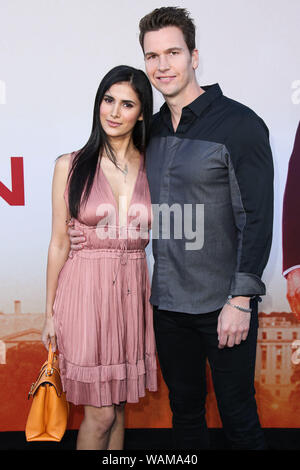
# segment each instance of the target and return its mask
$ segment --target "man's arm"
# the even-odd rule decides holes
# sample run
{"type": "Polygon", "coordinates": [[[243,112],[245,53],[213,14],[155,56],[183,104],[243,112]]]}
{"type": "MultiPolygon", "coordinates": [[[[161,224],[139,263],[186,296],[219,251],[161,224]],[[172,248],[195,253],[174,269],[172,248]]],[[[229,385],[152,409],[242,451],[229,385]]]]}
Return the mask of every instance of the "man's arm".
{"type": "MultiPolygon", "coordinates": [[[[265,286],[261,279],[262,274],[269,257],[272,239],[273,219],[273,178],[274,174],[272,154],[269,142],[269,132],[263,121],[255,113],[251,112],[241,119],[235,130],[235,134],[231,137],[226,145],[229,153],[228,160],[232,203],[236,226],[238,231],[237,263],[228,294],[234,296],[230,303],[241,307],[249,310],[250,297],[265,295],[265,286]]],[[[250,319],[250,313],[226,304],[220,313],[218,329],[220,347],[237,345],[247,337],[250,319]]]]}
{"type": "Polygon", "coordinates": [[[300,222],[299,213],[300,191],[300,123],[299,123],[295,139],[293,150],[290,158],[286,183],[283,201],[282,226],[282,239],[283,261],[283,272],[296,265],[300,265],[300,246],[299,242],[300,238],[300,222]]]}
{"type": "Polygon", "coordinates": [[[261,277],[269,257],[272,242],[273,220],[273,180],[274,174],[272,154],[269,142],[269,132],[262,119],[258,117],[255,113],[251,113],[242,119],[229,146],[229,166],[233,209],[239,236],[236,271],[232,279],[229,295],[265,295],[265,287],[261,277]]]}
{"type": "Polygon", "coordinates": [[[286,183],[283,201],[282,226],[283,274],[287,280],[287,297],[292,311],[298,316],[300,316],[300,221],[299,214],[300,192],[300,124],[299,122],[292,153],[290,158],[286,183]]]}

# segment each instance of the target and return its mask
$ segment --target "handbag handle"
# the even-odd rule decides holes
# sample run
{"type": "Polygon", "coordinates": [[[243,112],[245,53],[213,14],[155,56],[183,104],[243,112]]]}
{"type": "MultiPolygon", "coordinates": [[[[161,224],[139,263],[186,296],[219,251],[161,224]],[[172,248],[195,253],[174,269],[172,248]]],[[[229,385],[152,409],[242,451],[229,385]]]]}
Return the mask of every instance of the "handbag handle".
{"type": "Polygon", "coordinates": [[[52,367],[54,356],[54,352],[53,354],[51,343],[49,343],[48,358],[47,367],[45,373],[46,376],[51,376],[53,373],[53,367],[52,367]]]}

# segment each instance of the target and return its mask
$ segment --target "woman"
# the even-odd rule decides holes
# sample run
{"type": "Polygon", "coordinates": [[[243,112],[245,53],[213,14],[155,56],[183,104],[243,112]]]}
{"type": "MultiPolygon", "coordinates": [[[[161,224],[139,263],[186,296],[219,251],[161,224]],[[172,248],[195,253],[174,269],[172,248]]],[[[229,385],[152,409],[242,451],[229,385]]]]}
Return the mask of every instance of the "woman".
{"type": "Polygon", "coordinates": [[[84,405],[84,418],[80,427],[77,440],[77,449],[122,449],[124,437],[124,406],[126,402],[136,402],[145,394],[145,387],[152,391],[157,390],[155,344],[152,320],[152,310],[149,302],[150,290],[145,249],[149,241],[149,230],[151,226],[151,207],[150,196],[145,170],[144,153],[148,140],[153,103],[151,86],[144,72],[127,66],[117,66],[102,79],[96,95],[91,136],[85,146],[81,150],[58,157],[54,170],[52,196],[52,234],[48,253],[47,276],[46,315],[42,339],[48,350],[50,340],[54,350],[58,347],[62,382],[68,401],[76,405],[84,405]],[[67,229],[72,224],[83,232],[86,238],[83,250],[71,252],[67,229]]]}

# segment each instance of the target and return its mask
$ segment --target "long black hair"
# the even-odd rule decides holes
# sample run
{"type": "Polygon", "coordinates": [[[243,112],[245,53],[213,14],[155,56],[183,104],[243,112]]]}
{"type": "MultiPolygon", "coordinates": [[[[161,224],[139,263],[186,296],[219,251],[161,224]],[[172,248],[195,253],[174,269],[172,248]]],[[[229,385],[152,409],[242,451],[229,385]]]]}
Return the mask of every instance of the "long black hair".
{"type": "Polygon", "coordinates": [[[74,158],[73,163],[68,176],[69,184],[69,192],[68,196],[70,216],[77,219],[81,204],[85,203],[88,199],[95,175],[99,158],[103,151],[106,151],[108,157],[116,165],[116,158],[107,136],[102,127],[100,119],[100,105],[106,92],[113,84],[121,82],[129,82],[136,93],[141,103],[141,112],[143,115],[143,120],[138,120],[133,130],[132,137],[134,146],[142,153],[145,153],[146,147],[148,143],[153,109],[153,97],[151,85],[145,73],[141,70],[136,69],[130,66],[120,65],[112,69],[105,75],[100,84],[95,98],[92,128],[91,134],[86,144],[78,152],[74,158]]]}

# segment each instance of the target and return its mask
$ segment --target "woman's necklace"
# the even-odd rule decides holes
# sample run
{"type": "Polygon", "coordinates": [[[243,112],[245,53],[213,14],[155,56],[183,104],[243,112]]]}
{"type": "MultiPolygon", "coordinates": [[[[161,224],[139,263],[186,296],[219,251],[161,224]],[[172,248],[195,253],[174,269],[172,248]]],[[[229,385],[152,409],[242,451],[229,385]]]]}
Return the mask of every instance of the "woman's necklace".
{"type": "MultiPolygon", "coordinates": [[[[115,163],[115,167],[119,170],[124,174],[124,182],[127,183],[127,178],[126,180],[127,175],[129,172],[128,163],[126,162],[124,166],[123,165],[123,169],[120,163],[116,160],[115,163]]],[[[104,157],[107,158],[109,157],[104,157]]]]}
{"type": "Polygon", "coordinates": [[[128,171],[128,165],[129,164],[125,163],[124,169],[119,166],[118,165],[118,169],[124,174],[124,181],[126,184],[127,180],[126,182],[126,177],[128,173],[129,169],[128,171]]]}

